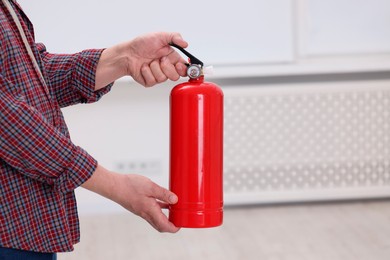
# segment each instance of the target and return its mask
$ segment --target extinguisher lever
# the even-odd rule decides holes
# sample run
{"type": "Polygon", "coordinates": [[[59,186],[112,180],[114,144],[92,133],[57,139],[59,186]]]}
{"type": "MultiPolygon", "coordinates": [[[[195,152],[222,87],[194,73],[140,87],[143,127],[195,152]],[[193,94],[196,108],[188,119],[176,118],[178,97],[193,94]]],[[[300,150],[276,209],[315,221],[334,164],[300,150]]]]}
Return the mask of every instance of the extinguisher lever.
{"type": "Polygon", "coordinates": [[[204,65],[202,61],[201,61],[190,53],[183,48],[173,43],[170,43],[170,46],[174,47],[181,51],[184,54],[190,59],[190,63],[193,64],[197,64],[201,66],[202,68],[203,66],[204,65]]]}

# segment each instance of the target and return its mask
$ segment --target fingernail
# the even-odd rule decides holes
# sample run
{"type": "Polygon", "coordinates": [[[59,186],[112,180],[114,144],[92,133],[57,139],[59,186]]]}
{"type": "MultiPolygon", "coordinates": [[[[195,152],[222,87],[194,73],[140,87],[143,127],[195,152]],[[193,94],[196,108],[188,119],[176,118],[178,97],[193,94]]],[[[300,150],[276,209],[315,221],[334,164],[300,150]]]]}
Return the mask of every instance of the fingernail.
{"type": "Polygon", "coordinates": [[[170,195],[169,197],[169,201],[171,204],[175,204],[178,200],[177,196],[175,195],[170,195]]]}

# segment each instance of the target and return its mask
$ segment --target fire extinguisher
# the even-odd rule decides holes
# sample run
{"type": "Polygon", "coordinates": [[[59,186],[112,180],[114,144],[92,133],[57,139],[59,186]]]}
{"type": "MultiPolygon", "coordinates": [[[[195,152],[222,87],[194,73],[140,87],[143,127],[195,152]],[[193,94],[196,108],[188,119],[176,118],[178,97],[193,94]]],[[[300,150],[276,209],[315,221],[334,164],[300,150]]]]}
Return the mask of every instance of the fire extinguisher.
{"type": "Polygon", "coordinates": [[[170,190],[178,196],[178,203],[169,207],[169,220],[177,227],[199,228],[214,227],[222,225],[223,219],[223,93],[220,87],[215,84],[204,81],[203,63],[178,45],[171,44],[186,55],[189,59],[187,73],[189,81],[178,85],[173,88],[170,95],[170,190]]]}

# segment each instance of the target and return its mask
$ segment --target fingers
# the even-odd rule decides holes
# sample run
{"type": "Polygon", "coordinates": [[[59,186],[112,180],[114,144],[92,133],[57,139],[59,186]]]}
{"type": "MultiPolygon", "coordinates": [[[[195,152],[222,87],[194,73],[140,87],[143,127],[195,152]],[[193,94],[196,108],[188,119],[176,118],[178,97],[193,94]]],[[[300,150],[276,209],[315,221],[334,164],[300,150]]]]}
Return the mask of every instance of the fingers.
{"type": "Polygon", "coordinates": [[[155,188],[151,188],[153,189],[140,198],[134,203],[139,205],[136,207],[130,207],[127,209],[132,209],[131,211],[144,219],[158,231],[161,232],[165,232],[174,233],[178,232],[180,228],[176,227],[173,223],[170,222],[167,216],[163,213],[162,209],[167,209],[172,202],[177,202],[177,197],[172,195],[168,190],[167,192],[159,190],[161,187],[159,189],[155,188]],[[150,193],[156,195],[145,195],[150,193]],[[170,201],[165,203],[163,200],[170,201]],[[158,196],[161,199],[157,199],[158,196]]]}
{"type": "Polygon", "coordinates": [[[166,232],[175,233],[180,230],[170,222],[167,217],[162,211],[163,208],[168,208],[170,204],[174,204],[177,203],[178,199],[176,195],[170,191],[156,184],[151,187],[151,192],[150,199],[153,199],[153,204],[146,213],[144,217],[154,228],[160,232],[166,232]]]}
{"type": "Polygon", "coordinates": [[[178,202],[178,197],[172,192],[156,184],[154,184],[154,185],[152,188],[152,194],[151,196],[163,202],[170,204],[174,204],[178,202]]]}
{"type": "MultiPolygon", "coordinates": [[[[178,202],[177,196],[168,190],[160,186],[143,176],[134,174],[123,175],[121,174],[109,175],[116,178],[115,185],[117,189],[113,196],[106,196],[121,205],[126,209],[148,221],[155,229],[161,232],[167,232],[174,233],[180,230],[172,224],[162,210],[163,208],[167,208],[170,204],[178,202]]],[[[105,191],[100,194],[111,193],[105,191]]]]}
{"type": "Polygon", "coordinates": [[[164,73],[167,77],[168,78],[173,81],[177,81],[180,77],[180,76],[177,70],[176,69],[175,65],[171,63],[167,57],[163,57],[161,60],[161,68],[164,73]]]}
{"type": "Polygon", "coordinates": [[[179,75],[183,77],[187,76],[187,66],[183,63],[178,63],[175,65],[177,72],[178,70],[179,75]]]}
{"type": "Polygon", "coordinates": [[[147,65],[143,65],[141,69],[141,73],[143,80],[144,81],[140,83],[146,87],[150,87],[156,84],[157,81],[156,80],[152,72],[150,67],[147,65]]]}
{"type": "Polygon", "coordinates": [[[180,76],[186,76],[186,65],[184,65],[184,61],[180,57],[163,57],[160,61],[156,60],[152,61],[149,65],[143,65],[141,69],[141,73],[144,80],[143,85],[147,87],[155,86],[155,84],[164,82],[169,79],[169,80],[176,81],[180,79],[180,76]],[[176,60],[181,60],[179,61],[176,60]]]}
{"type": "Polygon", "coordinates": [[[185,64],[186,62],[182,56],[178,52],[168,46],[170,43],[174,43],[184,48],[188,47],[188,44],[182,37],[179,33],[161,33],[160,36],[163,41],[164,46],[168,47],[169,51],[163,54],[161,54],[166,56],[157,57],[148,64],[144,64],[141,69],[141,73],[143,80],[142,84],[147,87],[153,86],[155,84],[164,82],[169,79],[169,80],[176,81],[182,76],[182,77],[186,76],[186,72],[187,68],[185,64]]]}
{"type": "Polygon", "coordinates": [[[151,71],[157,83],[161,83],[167,80],[168,77],[167,76],[162,70],[162,69],[158,61],[153,61],[150,66],[151,71]]]}
{"type": "Polygon", "coordinates": [[[155,207],[145,218],[157,231],[162,232],[176,233],[181,229],[173,225],[173,223],[169,222],[169,221],[166,215],[157,207],[155,207]]]}

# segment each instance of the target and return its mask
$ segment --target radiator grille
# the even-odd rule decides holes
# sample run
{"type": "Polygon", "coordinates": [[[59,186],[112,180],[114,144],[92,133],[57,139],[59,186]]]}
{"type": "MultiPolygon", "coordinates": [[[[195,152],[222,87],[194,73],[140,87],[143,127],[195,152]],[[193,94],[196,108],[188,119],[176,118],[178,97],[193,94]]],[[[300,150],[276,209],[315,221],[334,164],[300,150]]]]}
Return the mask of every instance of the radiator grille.
{"type": "Polygon", "coordinates": [[[287,87],[282,86],[264,87],[236,87],[224,89],[225,95],[224,172],[224,187],[228,200],[236,195],[245,194],[242,201],[263,202],[262,193],[273,192],[277,195],[273,200],[285,200],[284,193],[293,191],[300,194],[297,199],[311,199],[311,192],[321,192],[325,198],[326,194],[341,190],[340,199],[353,190],[369,188],[373,191],[371,195],[375,197],[375,187],[380,188],[383,197],[383,188],[388,188],[390,195],[390,82],[361,82],[359,83],[294,85],[287,87]]]}

